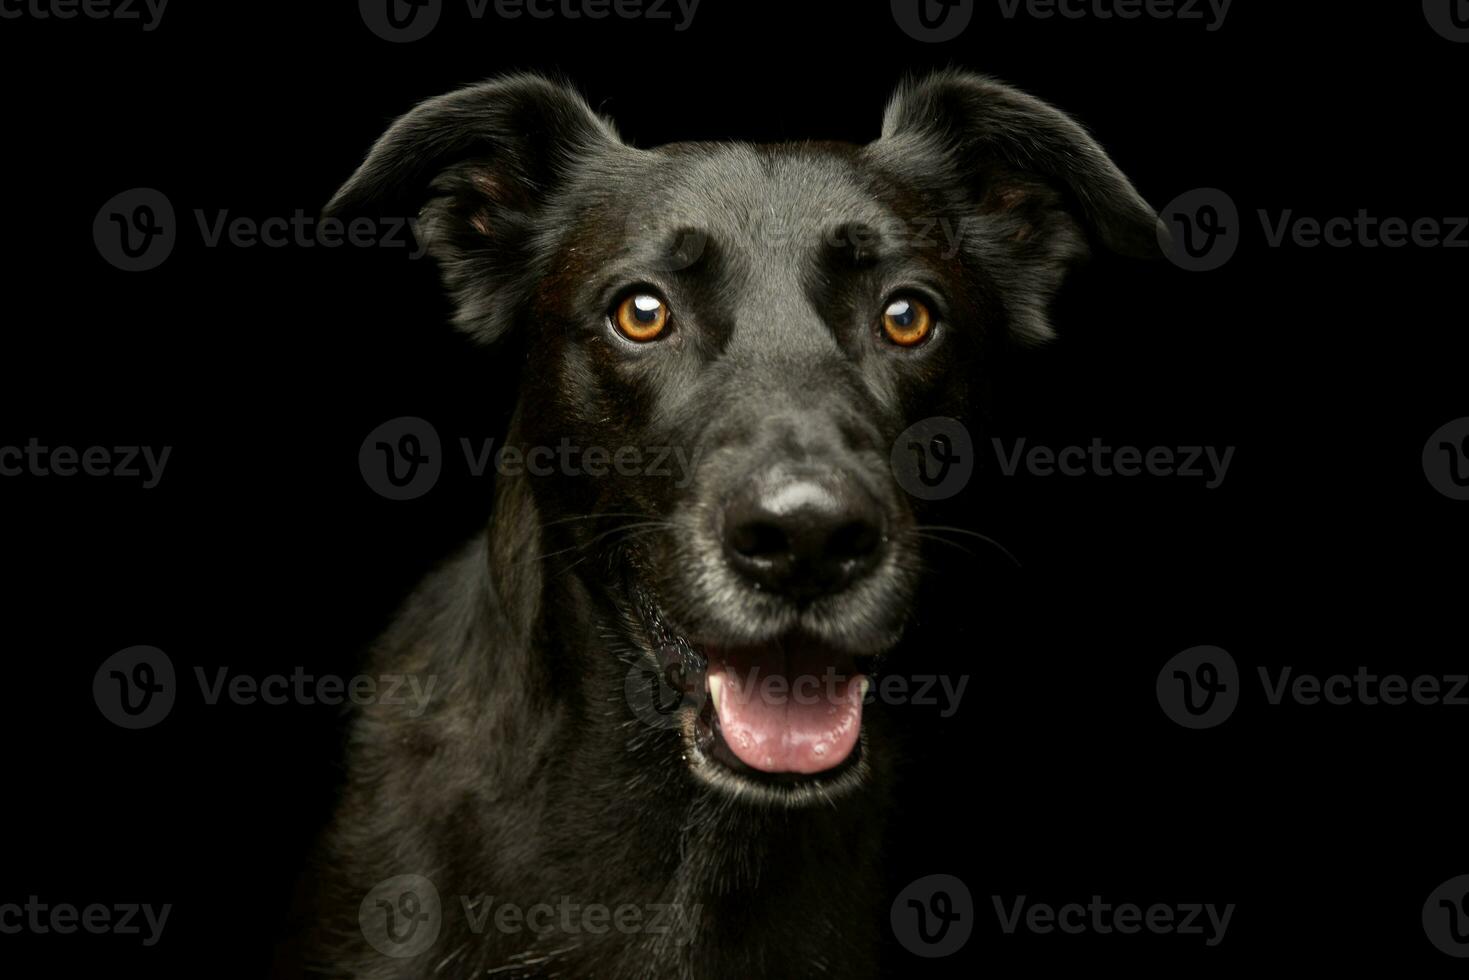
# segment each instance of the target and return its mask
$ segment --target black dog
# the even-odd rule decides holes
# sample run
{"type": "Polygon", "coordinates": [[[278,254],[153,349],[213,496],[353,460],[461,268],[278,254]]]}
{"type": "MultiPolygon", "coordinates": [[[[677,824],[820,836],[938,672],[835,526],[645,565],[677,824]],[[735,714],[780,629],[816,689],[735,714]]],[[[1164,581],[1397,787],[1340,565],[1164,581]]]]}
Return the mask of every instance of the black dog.
{"type": "Polygon", "coordinates": [[[902,490],[890,461],[895,438],[920,418],[969,416],[997,350],[1049,336],[1048,307],[1067,269],[1094,244],[1130,256],[1157,251],[1156,216],[1093,140],[1060,111],[984,77],[946,72],[898,91],[872,144],[629,146],[571,90],[533,76],[495,80],[426,102],[393,125],[327,209],[338,215],[417,212],[465,331],[517,347],[525,370],[507,442],[530,455],[568,440],[584,452],[576,468],[500,477],[490,530],[423,585],[376,650],[375,670],[437,677],[436,696],[425,713],[374,705],[355,722],[347,788],[325,848],[313,959],[326,975],[348,977],[871,977],[884,902],[876,854],[894,762],[892,740],[864,695],[879,658],[898,659],[920,577],[923,504],[902,490]]]}

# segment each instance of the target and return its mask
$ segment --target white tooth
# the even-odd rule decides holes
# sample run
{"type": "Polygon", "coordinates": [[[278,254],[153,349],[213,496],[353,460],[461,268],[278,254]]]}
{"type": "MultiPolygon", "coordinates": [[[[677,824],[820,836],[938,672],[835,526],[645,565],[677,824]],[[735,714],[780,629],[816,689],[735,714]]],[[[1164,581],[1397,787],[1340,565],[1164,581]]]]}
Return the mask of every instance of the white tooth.
{"type": "Polygon", "coordinates": [[[708,688],[716,712],[720,704],[720,693],[724,678],[718,674],[710,674],[708,677],[708,688]]]}
{"type": "Polygon", "coordinates": [[[859,701],[865,702],[866,696],[870,686],[868,678],[865,675],[861,677],[859,684],[859,701]]]}

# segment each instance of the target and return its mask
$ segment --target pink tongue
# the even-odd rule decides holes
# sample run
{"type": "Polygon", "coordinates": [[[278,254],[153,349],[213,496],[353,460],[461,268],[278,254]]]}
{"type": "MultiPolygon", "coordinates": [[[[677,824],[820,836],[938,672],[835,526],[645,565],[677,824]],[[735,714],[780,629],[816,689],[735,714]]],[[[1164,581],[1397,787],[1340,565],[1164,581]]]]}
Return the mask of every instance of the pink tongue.
{"type": "Polygon", "coordinates": [[[747,766],[766,772],[815,773],[836,767],[848,757],[858,741],[862,711],[861,675],[832,668],[830,654],[789,648],[783,651],[771,647],[710,658],[709,673],[722,679],[716,708],[722,737],[735,756],[747,766]]]}

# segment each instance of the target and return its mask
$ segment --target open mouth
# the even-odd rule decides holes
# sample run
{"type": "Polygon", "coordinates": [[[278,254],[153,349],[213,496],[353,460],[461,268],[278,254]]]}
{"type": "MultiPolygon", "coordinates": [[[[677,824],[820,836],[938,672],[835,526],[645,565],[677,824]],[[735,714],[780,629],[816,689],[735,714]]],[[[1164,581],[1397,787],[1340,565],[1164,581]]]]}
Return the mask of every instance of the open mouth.
{"type": "Polygon", "coordinates": [[[707,779],[777,787],[829,786],[861,774],[863,740],[863,708],[877,656],[854,655],[795,631],[756,645],[720,646],[691,641],[672,629],[647,593],[637,590],[639,613],[657,654],[666,683],[681,692],[682,729],[691,752],[686,756],[697,773],[707,779]]]}
{"type": "Polygon", "coordinates": [[[854,658],[796,635],[756,647],[709,651],[706,678],[707,699],[696,723],[703,752],[737,772],[796,778],[831,772],[854,762],[860,746],[863,701],[868,687],[867,675],[858,669],[854,658]]]}

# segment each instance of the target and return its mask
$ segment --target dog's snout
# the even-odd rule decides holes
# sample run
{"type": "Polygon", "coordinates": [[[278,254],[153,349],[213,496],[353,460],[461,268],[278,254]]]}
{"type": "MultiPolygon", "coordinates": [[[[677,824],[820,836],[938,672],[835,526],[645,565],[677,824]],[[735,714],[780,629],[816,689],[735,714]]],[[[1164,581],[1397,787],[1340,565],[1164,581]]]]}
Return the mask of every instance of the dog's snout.
{"type": "Polygon", "coordinates": [[[729,564],[756,587],[795,599],[808,599],[840,591],[878,566],[885,547],[885,520],[880,504],[850,476],[836,469],[799,474],[770,474],[750,480],[731,499],[724,512],[724,548],[729,564]]]}

